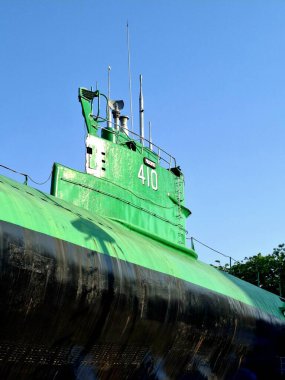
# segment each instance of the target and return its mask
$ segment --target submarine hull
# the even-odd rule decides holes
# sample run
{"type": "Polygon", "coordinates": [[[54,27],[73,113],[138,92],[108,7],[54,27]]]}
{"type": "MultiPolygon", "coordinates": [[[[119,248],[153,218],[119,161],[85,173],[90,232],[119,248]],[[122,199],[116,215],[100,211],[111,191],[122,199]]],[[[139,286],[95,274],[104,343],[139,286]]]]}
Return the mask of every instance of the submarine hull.
{"type": "Polygon", "coordinates": [[[0,378],[11,379],[208,379],[284,379],[281,369],[282,359],[285,355],[284,343],[285,335],[284,325],[278,318],[234,299],[172,276],[94,251],[11,223],[0,222],[1,287],[0,301],[0,378]]]}

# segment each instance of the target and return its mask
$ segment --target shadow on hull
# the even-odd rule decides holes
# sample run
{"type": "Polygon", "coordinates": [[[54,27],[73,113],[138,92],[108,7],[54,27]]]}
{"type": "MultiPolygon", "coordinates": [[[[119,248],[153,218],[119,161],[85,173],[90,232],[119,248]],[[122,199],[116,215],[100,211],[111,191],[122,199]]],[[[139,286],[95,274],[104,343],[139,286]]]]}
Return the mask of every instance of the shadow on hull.
{"type": "Polygon", "coordinates": [[[241,302],[177,278],[71,244],[61,240],[5,222],[0,222],[1,287],[0,298],[0,379],[82,379],[181,379],[284,379],[282,372],[282,359],[285,355],[284,341],[285,337],[284,325],[277,318],[241,302]]]}

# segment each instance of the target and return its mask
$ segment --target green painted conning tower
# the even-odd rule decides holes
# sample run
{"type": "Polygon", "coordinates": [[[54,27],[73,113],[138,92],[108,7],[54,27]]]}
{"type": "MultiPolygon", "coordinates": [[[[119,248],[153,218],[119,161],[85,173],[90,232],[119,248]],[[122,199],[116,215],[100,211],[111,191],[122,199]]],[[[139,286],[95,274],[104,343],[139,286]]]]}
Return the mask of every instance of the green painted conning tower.
{"type": "Polygon", "coordinates": [[[136,133],[130,131],[126,124],[127,117],[120,116],[119,108],[123,105],[122,101],[112,102],[113,108],[114,123],[110,122],[108,109],[111,103],[106,96],[97,91],[91,91],[84,88],[79,88],[79,98],[87,130],[86,147],[86,174],[55,163],[53,172],[51,190],[51,194],[75,205],[86,209],[93,213],[105,216],[123,224],[136,231],[154,238],[169,245],[173,245],[187,251],[195,256],[195,251],[186,249],[186,231],[185,227],[186,219],[191,212],[184,204],[184,177],[174,158],[160,148],[136,133]],[[106,101],[106,118],[100,117],[100,102],[102,98],[106,101]],[[93,108],[97,108],[95,116],[93,108]]]}
{"type": "Polygon", "coordinates": [[[145,140],[141,130],[139,135],[128,130],[125,117],[118,115],[123,102],[112,102],[99,92],[80,88],[79,97],[87,129],[86,148],[86,174],[55,163],[52,177],[51,196],[0,175],[0,260],[1,264],[0,323],[0,378],[13,380],[18,379],[62,379],[73,380],[85,377],[102,380],[119,379],[222,379],[234,379],[285,380],[279,365],[285,357],[285,306],[284,299],[199,261],[194,250],[186,247],[185,221],[190,212],[184,205],[184,178],[174,159],[152,143],[145,140]],[[103,96],[107,104],[106,118],[100,117],[100,100],[103,96]],[[113,108],[114,124],[109,117],[109,106],[113,108]]]}

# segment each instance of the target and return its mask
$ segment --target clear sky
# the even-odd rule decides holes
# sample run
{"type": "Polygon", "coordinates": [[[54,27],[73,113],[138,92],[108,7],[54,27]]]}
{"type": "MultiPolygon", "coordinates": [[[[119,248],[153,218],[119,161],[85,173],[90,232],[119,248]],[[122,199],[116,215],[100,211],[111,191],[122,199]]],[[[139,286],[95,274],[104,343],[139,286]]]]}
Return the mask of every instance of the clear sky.
{"type": "MultiPolygon", "coordinates": [[[[111,66],[111,97],[126,100],[125,113],[129,114],[128,77],[126,31],[127,19],[130,27],[131,57],[135,130],[138,130],[138,106],[139,74],[143,75],[146,122],[151,121],[153,126],[153,140],[175,156],[185,175],[186,183],[186,204],[192,211],[188,226],[189,236],[193,236],[211,246],[238,259],[258,253],[270,253],[275,246],[285,241],[285,179],[284,172],[285,150],[285,0],[107,0],[0,0],[0,82],[1,138],[0,163],[29,174],[38,182],[48,178],[54,160],[80,170],[84,170],[84,127],[76,92],[79,86],[94,87],[97,80],[100,91],[107,93],[107,67],[111,66]]],[[[201,260],[213,263],[220,256],[196,244],[201,260]]],[[[39,188],[49,192],[49,184],[39,188]]]]}

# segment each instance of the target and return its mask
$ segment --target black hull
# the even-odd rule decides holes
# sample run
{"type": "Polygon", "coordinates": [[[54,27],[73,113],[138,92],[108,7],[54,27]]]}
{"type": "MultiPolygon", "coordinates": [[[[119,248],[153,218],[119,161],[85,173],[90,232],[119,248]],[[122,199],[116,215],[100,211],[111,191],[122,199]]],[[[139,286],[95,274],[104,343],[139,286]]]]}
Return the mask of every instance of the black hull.
{"type": "Polygon", "coordinates": [[[0,228],[1,269],[0,316],[0,379],[199,379],[282,379],[280,358],[285,356],[285,327],[280,320],[246,304],[171,276],[102,254],[32,231],[1,221],[0,228]]]}

